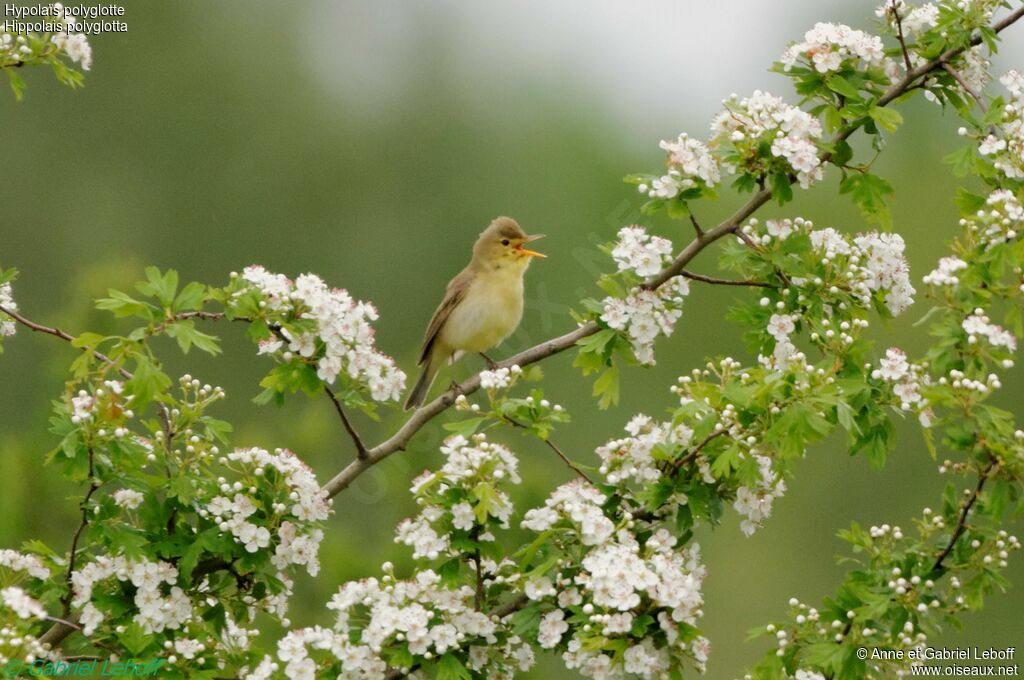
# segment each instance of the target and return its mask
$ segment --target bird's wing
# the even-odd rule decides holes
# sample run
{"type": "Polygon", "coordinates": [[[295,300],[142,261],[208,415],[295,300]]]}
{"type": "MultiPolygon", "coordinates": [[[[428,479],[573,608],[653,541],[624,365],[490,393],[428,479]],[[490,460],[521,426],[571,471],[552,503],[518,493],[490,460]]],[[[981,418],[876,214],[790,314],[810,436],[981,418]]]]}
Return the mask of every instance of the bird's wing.
{"type": "Polygon", "coordinates": [[[426,362],[429,356],[433,345],[439,333],[452,312],[463,299],[473,275],[468,268],[451,280],[447,287],[445,297],[436,310],[429,324],[424,336],[419,364],[426,362]]]}

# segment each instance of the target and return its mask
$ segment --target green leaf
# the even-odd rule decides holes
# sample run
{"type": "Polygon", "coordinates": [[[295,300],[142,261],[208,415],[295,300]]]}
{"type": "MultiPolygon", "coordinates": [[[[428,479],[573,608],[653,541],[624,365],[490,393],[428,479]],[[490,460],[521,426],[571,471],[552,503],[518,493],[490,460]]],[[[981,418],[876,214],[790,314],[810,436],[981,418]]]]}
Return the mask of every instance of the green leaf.
{"type": "Polygon", "coordinates": [[[785,172],[777,172],[771,175],[771,183],[772,195],[781,206],[793,199],[793,193],[790,178],[785,172]]]}
{"type": "Polygon", "coordinates": [[[24,92],[27,86],[24,80],[16,70],[12,68],[7,68],[6,70],[8,75],[11,88],[17,101],[21,101],[24,96],[24,92]]]}
{"type": "Polygon", "coordinates": [[[124,631],[118,635],[121,642],[128,651],[133,655],[138,655],[153,643],[154,636],[146,634],[140,625],[134,621],[124,626],[124,631]]]}
{"type": "Polygon", "coordinates": [[[472,680],[472,676],[470,672],[454,653],[447,652],[439,660],[438,658],[436,680],[472,680]]]}
{"type": "Polygon", "coordinates": [[[850,99],[860,99],[860,92],[856,87],[840,75],[836,74],[829,77],[826,81],[827,86],[833,91],[850,99]]]}
{"type": "Polygon", "coordinates": [[[889,132],[895,132],[903,122],[903,118],[900,113],[892,109],[878,106],[872,108],[869,112],[870,117],[883,129],[889,132]]]}
{"type": "Polygon", "coordinates": [[[174,301],[172,308],[175,312],[200,310],[207,297],[207,289],[205,285],[197,282],[191,282],[183,288],[174,301]]]}
{"type": "Polygon", "coordinates": [[[127,385],[129,392],[133,395],[132,408],[140,411],[172,385],[171,379],[146,357],[138,357],[133,378],[127,385]]]}
{"type": "Polygon", "coordinates": [[[838,166],[845,166],[852,159],[853,155],[852,147],[850,145],[845,139],[836,144],[832,154],[832,162],[838,166]]]}
{"type": "Polygon", "coordinates": [[[891,227],[891,215],[885,199],[894,193],[892,186],[885,179],[870,173],[854,173],[847,176],[840,185],[840,193],[850,195],[867,221],[873,222],[885,227],[891,227]]]}
{"type": "Polygon", "coordinates": [[[476,417],[464,420],[446,423],[443,424],[443,428],[448,431],[458,434],[468,438],[476,432],[480,426],[486,419],[485,417],[476,417]]]}
{"type": "Polygon", "coordinates": [[[150,318],[152,310],[156,309],[147,303],[137,300],[126,294],[111,288],[108,292],[108,298],[102,298],[96,301],[96,307],[102,310],[111,311],[116,317],[121,318],[131,316],[138,316],[144,318],[150,318]]]}
{"type": "Polygon", "coordinates": [[[202,351],[215,356],[221,352],[218,338],[195,329],[194,320],[186,319],[169,325],[166,329],[167,335],[175,339],[183,353],[187,354],[190,348],[194,345],[202,351]]]}
{"type": "Polygon", "coordinates": [[[946,156],[943,160],[947,163],[953,166],[952,170],[955,176],[960,177],[965,177],[970,173],[975,156],[975,148],[971,145],[967,145],[946,156]]]}
{"type": "Polygon", "coordinates": [[[151,266],[145,269],[147,281],[136,284],[136,289],[143,294],[158,299],[164,307],[170,307],[174,300],[178,284],[178,273],[174,270],[169,270],[162,275],[157,267],[151,266]]]}
{"type": "Polygon", "coordinates": [[[502,505],[501,501],[492,485],[486,482],[481,482],[473,489],[472,494],[477,501],[473,508],[474,513],[479,524],[484,524],[490,515],[495,515],[498,508],[502,505]]]}
{"type": "Polygon", "coordinates": [[[595,382],[593,388],[592,396],[599,397],[598,405],[600,409],[604,410],[618,403],[620,395],[619,386],[619,372],[617,366],[610,366],[595,382]]]}

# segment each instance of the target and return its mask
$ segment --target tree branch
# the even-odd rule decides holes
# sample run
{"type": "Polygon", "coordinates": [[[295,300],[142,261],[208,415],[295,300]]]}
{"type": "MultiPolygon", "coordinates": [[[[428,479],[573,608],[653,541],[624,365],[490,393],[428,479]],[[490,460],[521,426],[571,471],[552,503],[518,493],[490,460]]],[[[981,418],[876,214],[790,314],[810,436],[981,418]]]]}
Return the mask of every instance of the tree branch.
{"type": "Polygon", "coordinates": [[[982,112],[987,113],[988,109],[987,105],[982,98],[979,93],[974,90],[964,79],[960,73],[954,67],[948,63],[943,63],[942,66],[944,70],[952,76],[965,92],[967,92],[975,101],[982,112]]]}
{"type": "Polygon", "coordinates": [[[341,405],[336,396],[329,386],[325,382],[324,389],[331,401],[346,430],[353,441],[357,451],[357,459],[364,460],[367,456],[367,450],[361,438],[347,417],[341,405]]]}
{"type": "MultiPolygon", "coordinates": [[[[71,343],[77,338],[55,327],[50,327],[35,323],[18,313],[10,310],[0,305],[0,313],[5,314],[24,326],[33,331],[54,336],[71,343]]],[[[90,351],[99,361],[113,365],[114,361],[109,356],[87,347],[83,351],[90,351]]],[[[122,368],[118,371],[124,378],[129,380],[133,378],[133,374],[122,368]]]]}
{"type": "Polygon", "coordinates": [[[961,510],[957,524],[947,544],[936,559],[931,571],[935,572],[941,569],[944,561],[953,550],[957,542],[966,530],[968,516],[971,510],[978,500],[986,482],[998,464],[992,459],[979,476],[978,481],[973,492],[961,510]]]}
{"type": "Polygon", "coordinates": [[[88,478],[91,484],[80,505],[81,519],[74,533],[71,544],[66,576],[67,592],[62,601],[63,607],[62,616],[67,618],[71,611],[71,603],[73,596],[73,589],[72,578],[74,571],[79,539],[89,522],[88,503],[94,493],[100,486],[95,476],[94,453],[92,446],[88,447],[88,478]]]}
{"type": "MultiPolygon", "coordinates": [[[[576,465],[572,462],[562,450],[549,439],[546,438],[541,440],[552,449],[563,461],[571,469],[579,476],[589,483],[593,484],[592,480],[576,465]]],[[[505,421],[516,427],[527,429],[527,426],[507,416],[501,416],[505,421]]]]}
{"type": "Polygon", "coordinates": [[[736,280],[713,277],[700,274],[685,269],[681,271],[681,275],[689,279],[703,282],[715,285],[738,286],[776,288],[775,284],[752,280],[736,280]]]}
{"type": "Polygon", "coordinates": [[[908,71],[912,70],[913,66],[907,46],[902,24],[902,19],[897,8],[893,5],[893,14],[897,27],[898,41],[900,45],[905,66],[908,71]]]}

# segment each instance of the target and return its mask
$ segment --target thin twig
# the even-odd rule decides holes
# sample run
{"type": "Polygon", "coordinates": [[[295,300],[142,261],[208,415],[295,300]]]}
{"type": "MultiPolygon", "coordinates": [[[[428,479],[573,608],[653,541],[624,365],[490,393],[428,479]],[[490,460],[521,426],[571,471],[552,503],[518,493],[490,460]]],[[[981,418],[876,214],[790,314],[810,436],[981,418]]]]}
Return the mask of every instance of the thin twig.
{"type": "Polygon", "coordinates": [[[544,443],[548,445],[565,463],[569,467],[578,475],[589,483],[593,484],[592,480],[576,465],[570,460],[562,450],[549,439],[543,439],[544,443]]]}
{"type": "Polygon", "coordinates": [[[948,543],[936,559],[931,571],[935,572],[942,568],[943,561],[947,558],[966,529],[968,515],[975,504],[978,500],[986,482],[997,465],[996,460],[991,460],[979,476],[978,481],[974,490],[961,510],[957,524],[948,543]]]}
{"type": "MultiPolygon", "coordinates": [[[[593,484],[592,480],[575,464],[568,457],[563,451],[548,438],[545,438],[541,440],[552,449],[563,461],[570,468],[578,475],[589,483],[593,484]]],[[[505,421],[514,426],[519,428],[528,429],[527,425],[523,424],[508,416],[501,416],[505,421]]]]}
{"type": "Polygon", "coordinates": [[[356,446],[357,454],[357,459],[364,460],[367,456],[367,450],[361,438],[347,417],[341,405],[336,396],[325,382],[324,389],[330,399],[346,430],[356,446]]]}
{"type": "Polygon", "coordinates": [[[689,214],[689,218],[693,227],[695,231],[695,236],[699,239],[703,237],[705,233],[698,221],[692,210],[688,210],[689,214]]]}
{"type": "MultiPolygon", "coordinates": [[[[33,322],[20,314],[0,305],[0,312],[12,318],[19,323],[33,331],[54,336],[72,344],[77,338],[55,327],[50,327],[33,322]]],[[[90,351],[95,358],[102,362],[112,365],[115,363],[113,359],[106,355],[93,349],[87,347],[82,350],[90,351]]],[[[122,368],[118,371],[124,378],[129,380],[133,378],[133,374],[122,368]]]]}
{"type": "Polygon", "coordinates": [[[79,539],[89,523],[88,504],[92,496],[101,485],[95,478],[94,452],[91,445],[88,449],[88,478],[90,482],[89,488],[80,504],[81,517],[80,522],[73,535],[66,574],[67,593],[63,599],[63,610],[62,616],[66,618],[71,613],[71,603],[73,595],[73,575],[75,567],[79,539]]]}
{"type": "Polygon", "coordinates": [[[897,27],[898,38],[907,71],[913,70],[913,66],[907,46],[902,24],[902,19],[897,8],[893,6],[893,14],[897,27]]]}
{"type": "Polygon", "coordinates": [[[680,272],[682,276],[690,279],[715,285],[738,286],[773,288],[778,287],[773,284],[766,282],[751,280],[736,280],[713,277],[700,274],[685,269],[680,272]]]}
{"type": "Polygon", "coordinates": [[[718,429],[708,435],[691,451],[685,456],[677,460],[671,465],[670,469],[673,473],[677,471],[683,466],[695,460],[709,443],[715,439],[727,433],[726,429],[718,429]]]}
{"type": "Polygon", "coordinates": [[[987,113],[988,109],[987,105],[984,101],[980,94],[971,87],[957,70],[947,62],[942,64],[943,69],[953,77],[957,82],[975,101],[982,112],[987,113]]]}

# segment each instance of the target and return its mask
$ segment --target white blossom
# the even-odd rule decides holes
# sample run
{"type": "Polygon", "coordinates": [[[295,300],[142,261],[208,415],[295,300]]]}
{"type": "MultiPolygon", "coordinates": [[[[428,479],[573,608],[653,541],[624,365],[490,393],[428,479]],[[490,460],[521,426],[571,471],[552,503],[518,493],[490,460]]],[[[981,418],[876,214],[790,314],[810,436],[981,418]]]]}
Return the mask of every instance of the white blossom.
{"type": "Polygon", "coordinates": [[[770,143],[772,155],[785,160],[796,176],[801,187],[806,188],[823,177],[823,169],[818,153],[817,143],[822,135],[822,127],[817,118],[798,108],[787,104],[777,96],[758,90],[749,97],[738,102],[728,101],[726,110],[719,114],[712,123],[713,145],[727,141],[742,145],[744,149],[755,149],[761,142],[770,143]]]}
{"type": "Polygon", "coordinates": [[[370,323],[378,318],[377,310],[370,304],[353,299],[346,290],[331,289],[318,277],[312,274],[301,274],[294,283],[283,275],[269,272],[261,266],[253,265],[244,269],[242,276],[244,286],[236,296],[251,290],[258,291],[270,312],[286,315],[291,314],[314,321],[316,332],[294,333],[286,327],[280,331],[287,343],[278,339],[264,341],[260,344],[259,353],[281,356],[284,349],[310,361],[316,359],[318,378],[330,385],[343,373],[349,380],[365,387],[374,401],[398,400],[405,387],[406,376],[395,364],[394,360],[378,351],[374,344],[374,329],[370,323]]]}
{"type": "Polygon", "coordinates": [[[667,163],[668,169],[666,174],[651,181],[649,185],[643,184],[638,188],[650,198],[666,200],[674,198],[680,193],[703,184],[708,187],[713,187],[720,182],[720,172],[718,162],[704,143],[683,133],[675,140],[663,140],[659,146],[668,153],[667,163]]]}
{"type": "MultiPolygon", "coordinates": [[[[18,307],[13,298],[12,287],[10,283],[0,284],[0,307],[12,312],[18,312],[18,307]]],[[[0,311],[0,337],[14,335],[16,331],[16,323],[7,315],[0,311]]]]}
{"type": "Polygon", "coordinates": [[[793,43],[782,55],[781,62],[788,72],[802,57],[821,74],[839,70],[844,67],[862,68],[881,64],[885,59],[883,43],[879,37],[839,24],[818,22],[811,30],[807,31],[802,42],[793,43]]]}
{"type": "Polygon", "coordinates": [[[134,510],[140,506],[144,499],[144,495],[137,491],[129,489],[120,489],[113,494],[114,503],[125,509],[134,510]]]}

